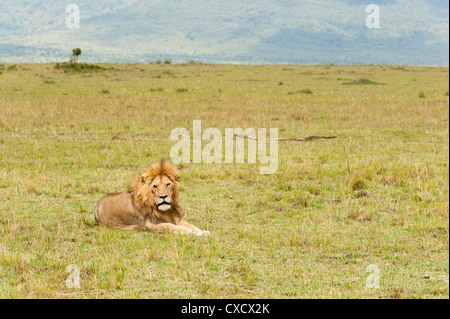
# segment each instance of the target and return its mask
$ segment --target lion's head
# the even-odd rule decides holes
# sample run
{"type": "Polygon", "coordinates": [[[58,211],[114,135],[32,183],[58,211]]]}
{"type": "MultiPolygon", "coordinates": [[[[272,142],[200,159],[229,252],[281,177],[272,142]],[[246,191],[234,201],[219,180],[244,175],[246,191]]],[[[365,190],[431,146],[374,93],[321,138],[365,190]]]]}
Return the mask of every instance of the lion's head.
{"type": "Polygon", "coordinates": [[[178,204],[178,185],[179,174],[177,168],[172,164],[165,160],[160,160],[162,161],[153,164],[146,168],[141,175],[136,178],[132,186],[132,192],[133,204],[140,210],[146,213],[154,214],[159,219],[168,219],[162,216],[176,215],[175,217],[182,217],[181,209],[178,204]]]}

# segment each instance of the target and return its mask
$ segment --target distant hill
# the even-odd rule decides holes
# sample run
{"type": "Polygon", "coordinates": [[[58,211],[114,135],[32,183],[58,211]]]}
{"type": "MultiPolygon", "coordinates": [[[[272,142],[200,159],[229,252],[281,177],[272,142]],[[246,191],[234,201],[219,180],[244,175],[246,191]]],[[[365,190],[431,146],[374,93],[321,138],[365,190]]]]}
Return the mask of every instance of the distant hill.
{"type": "Polygon", "coordinates": [[[79,60],[87,62],[147,62],[162,58],[172,58],[175,63],[192,59],[208,62],[263,63],[292,63],[305,64],[324,63],[347,64],[406,64],[449,65],[449,6],[447,1],[435,0],[409,0],[375,1],[380,7],[380,29],[370,29],[365,26],[367,1],[353,0],[277,0],[240,1],[198,0],[123,0],[95,1],[81,0],[73,1],[80,9],[80,29],[70,29],[66,28],[66,7],[69,3],[53,0],[0,0],[0,62],[46,62],[67,60],[73,47],[80,47],[84,51],[79,60]]]}

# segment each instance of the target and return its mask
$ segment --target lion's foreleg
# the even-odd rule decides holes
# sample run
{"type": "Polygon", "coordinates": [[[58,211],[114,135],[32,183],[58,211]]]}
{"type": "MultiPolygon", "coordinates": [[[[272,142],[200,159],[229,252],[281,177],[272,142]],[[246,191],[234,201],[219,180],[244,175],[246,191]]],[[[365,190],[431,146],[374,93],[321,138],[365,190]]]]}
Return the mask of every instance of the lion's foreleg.
{"type": "Polygon", "coordinates": [[[184,220],[181,220],[177,225],[185,227],[193,231],[195,235],[202,236],[206,235],[206,236],[210,235],[210,232],[208,231],[204,231],[198,228],[191,224],[190,224],[184,220]]]}
{"type": "Polygon", "coordinates": [[[146,225],[146,229],[150,231],[163,232],[169,231],[171,232],[185,234],[192,234],[193,232],[192,230],[183,226],[179,226],[174,224],[168,223],[161,223],[157,224],[147,223],[146,225]]]}

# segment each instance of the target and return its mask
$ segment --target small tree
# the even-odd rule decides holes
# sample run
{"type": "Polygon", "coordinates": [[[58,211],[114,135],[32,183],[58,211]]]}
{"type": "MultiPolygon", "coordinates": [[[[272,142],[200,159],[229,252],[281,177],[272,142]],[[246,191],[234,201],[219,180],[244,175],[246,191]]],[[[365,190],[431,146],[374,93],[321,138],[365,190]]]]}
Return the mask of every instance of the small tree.
{"type": "Polygon", "coordinates": [[[78,56],[81,55],[82,52],[80,48],[74,48],[72,51],[73,54],[72,55],[70,59],[70,64],[77,64],[78,60],[78,56]]]}

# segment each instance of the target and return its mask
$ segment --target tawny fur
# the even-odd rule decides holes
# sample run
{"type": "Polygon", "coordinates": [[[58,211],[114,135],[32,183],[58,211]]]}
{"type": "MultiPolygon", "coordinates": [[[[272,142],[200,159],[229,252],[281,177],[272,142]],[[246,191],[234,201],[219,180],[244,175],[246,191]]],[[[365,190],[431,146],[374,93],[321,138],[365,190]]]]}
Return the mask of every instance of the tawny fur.
{"type": "Polygon", "coordinates": [[[142,174],[135,178],[131,188],[128,192],[115,193],[109,194],[98,201],[95,213],[95,219],[97,223],[107,227],[131,230],[136,229],[150,231],[169,231],[183,233],[192,233],[196,235],[209,235],[209,232],[203,231],[183,220],[185,216],[178,202],[179,174],[177,168],[168,161],[163,160],[147,167],[142,174]]]}

